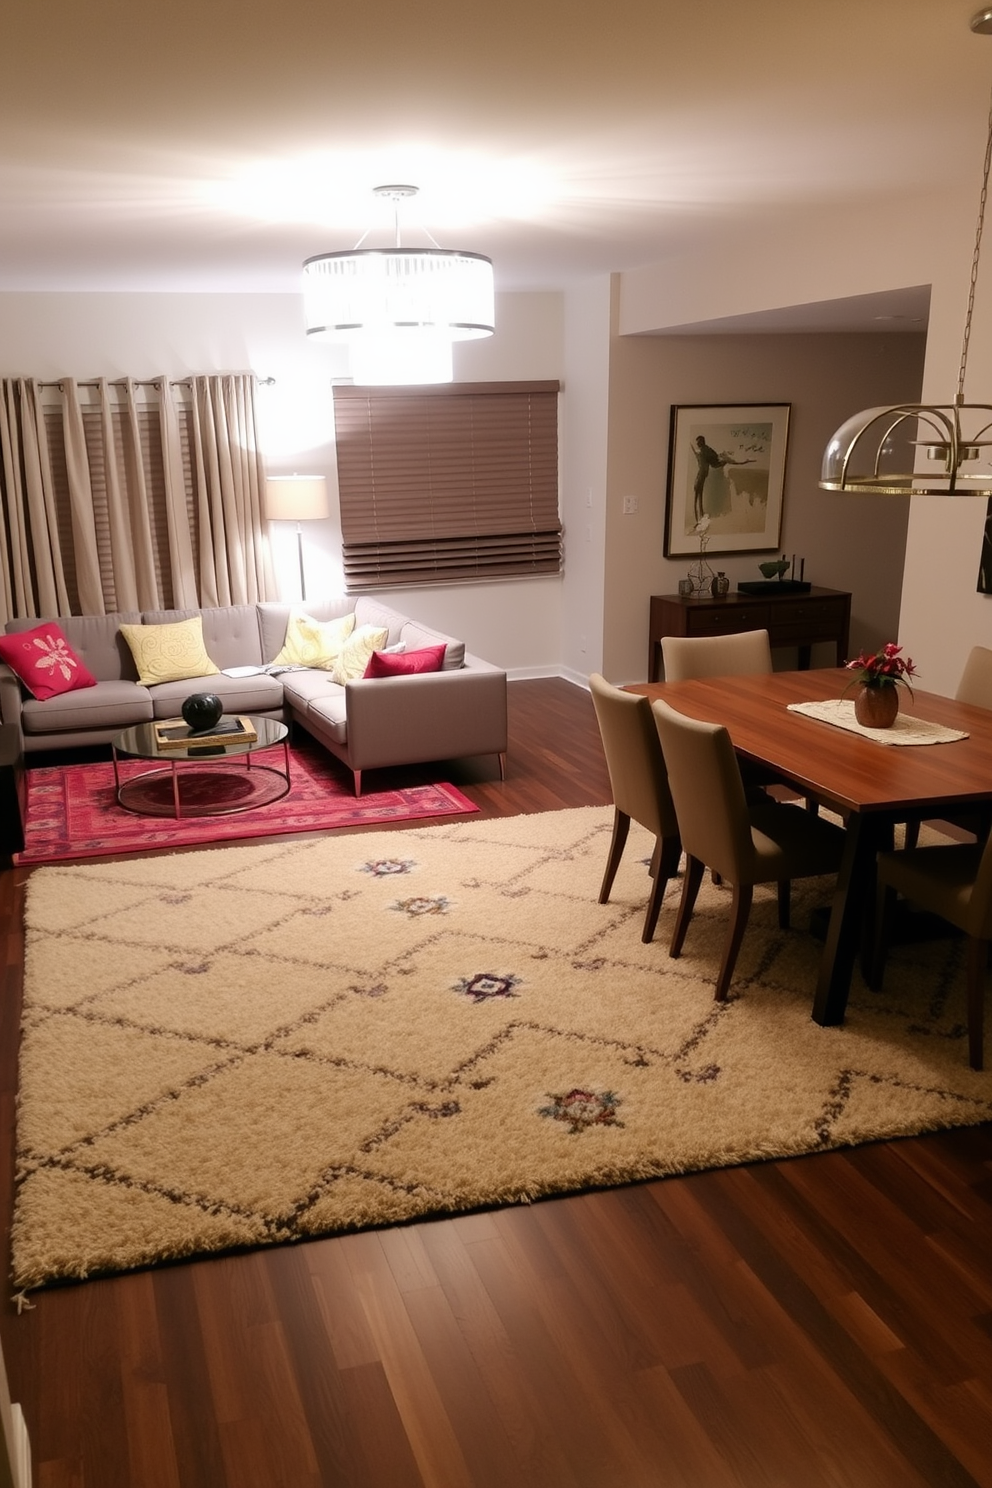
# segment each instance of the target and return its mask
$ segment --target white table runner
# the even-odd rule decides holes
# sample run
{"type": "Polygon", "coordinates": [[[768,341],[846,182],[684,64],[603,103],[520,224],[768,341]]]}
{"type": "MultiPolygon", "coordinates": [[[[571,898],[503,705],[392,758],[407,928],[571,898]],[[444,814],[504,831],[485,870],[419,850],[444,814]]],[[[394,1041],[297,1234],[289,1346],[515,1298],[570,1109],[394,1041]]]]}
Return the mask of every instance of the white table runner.
{"type": "Polygon", "coordinates": [[[890,728],[872,728],[861,725],[855,718],[853,699],[829,699],[828,700],[789,704],[787,709],[864,736],[884,745],[920,745],[944,743],[967,738],[967,733],[900,713],[890,728]]]}

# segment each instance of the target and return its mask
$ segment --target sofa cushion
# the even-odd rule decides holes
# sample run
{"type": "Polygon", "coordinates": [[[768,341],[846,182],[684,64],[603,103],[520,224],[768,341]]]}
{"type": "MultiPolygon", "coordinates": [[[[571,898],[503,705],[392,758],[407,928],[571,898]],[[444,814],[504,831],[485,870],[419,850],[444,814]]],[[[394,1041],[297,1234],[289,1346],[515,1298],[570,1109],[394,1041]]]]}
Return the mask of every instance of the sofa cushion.
{"type": "Polygon", "coordinates": [[[459,670],[464,666],[465,643],[454,638],[420,625],[412,621],[406,621],[402,627],[401,638],[405,644],[407,651],[419,650],[443,642],[446,648],[442,666],[442,670],[459,670]]]}
{"type": "Polygon", "coordinates": [[[377,678],[440,671],[442,667],[446,646],[441,642],[440,644],[411,651],[396,653],[373,651],[364,675],[368,678],[377,678]]]}
{"type": "Polygon", "coordinates": [[[304,711],[311,701],[333,695],[341,700],[343,706],[345,698],[344,688],[333,682],[329,673],[311,669],[280,674],[279,680],[282,684],[286,703],[289,707],[304,711]]]}
{"type": "Polygon", "coordinates": [[[345,643],[354,630],[355,617],[353,612],[333,620],[321,622],[301,611],[293,611],[289,617],[284,644],[273,662],[279,665],[296,665],[332,671],[345,643]]]}
{"type": "Polygon", "coordinates": [[[120,625],[120,629],[134,657],[140,683],[146,686],[214,675],[220,670],[208,655],[204,643],[201,617],[197,615],[173,624],[120,625]]]}
{"type": "MultiPolygon", "coordinates": [[[[284,645],[290,615],[304,607],[300,605],[265,601],[258,603],[256,607],[263,662],[271,663],[284,645]]],[[[321,623],[354,614],[356,609],[355,601],[345,596],[337,600],[306,602],[306,613],[321,623]]]]}
{"type": "Polygon", "coordinates": [[[60,627],[53,622],[47,621],[34,628],[17,634],[0,637],[0,659],[10,667],[35,699],[43,700],[65,693],[94,686],[96,679],[72,649],[60,627]]]}
{"type": "Polygon", "coordinates": [[[194,692],[209,692],[221,697],[224,713],[282,713],[284,698],[281,678],[262,673],[246,677],[232,678],[220,673],[205,679],[188,679],[156,685],[151,690],[155,718],[172,717],[178,715],[186,698],[194,692]]]}
{"type": "MultiPolygon", "coordinates": [[[[67,616],[43,617],[55,620],[74,652],[98,681],[127,679],[133,682],[137,680],[137,672],[132,654],[119,629],[123,622],[138,624],[142,618],[137,611],[98,616],[67,616]]],[[[36,627],[40,622],[40,618],[18,618],[9,620],[4,628],[7,634],[18,634],[36,627]]]]}
{"type": "Polygon", "coordinates": [[[354,630],[345,643],[331,673],[333,681],[343,686],[347,682],[363,677],[373,652],[384,647],[387,641],[388,632],[386,628],[373,625],[360,625],[354,630]]]}
{"type": "Polygon", "coordinates": [[[75,732],[89,730],[122,730],[134,724],[151,721],[153,714],[152,701],[148,690],[131,681],[110,680],[98,682],[92,687],[63,694],[43,702],[31,699],[24,700],[21,715],[22,728],[26,735],[75,732]]]}
{"type": "Polygon", "coordinates": [[[403,639],[402,632],[409,621],[408,617],[373,598],[358,595],[352,603],[356,616],[356,626],[370,625],[387,628],[388,636],[386,645],[390,646],[403,639]]]}
{"type": "Polygon", "coordinates": [[[330,736],[336,744],[343,746],[347,744],[348,731],[347,726],[346,695],[343,687],[334,686],[312,697],[304,713],[304,721],[319,720],[320,730],[330,736]]]}

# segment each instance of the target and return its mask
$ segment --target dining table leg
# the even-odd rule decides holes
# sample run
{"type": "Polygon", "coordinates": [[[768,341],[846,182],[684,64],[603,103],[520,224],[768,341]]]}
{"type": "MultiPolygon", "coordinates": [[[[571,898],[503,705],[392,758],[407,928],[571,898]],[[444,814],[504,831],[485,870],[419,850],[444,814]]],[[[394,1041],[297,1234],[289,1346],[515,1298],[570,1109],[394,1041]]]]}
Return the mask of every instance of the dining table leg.
{"type": "Polygon", "coordinates": [[[834,892],[823,952],[821,958],[812,1016],[821,1026],[843,1023],[853,969],[861,949],[864,915],[871,910],[874,892],[876,854],[891,836],[891,823],[876,813],[850,812],[846,825],[844,853],[834,892]]]}

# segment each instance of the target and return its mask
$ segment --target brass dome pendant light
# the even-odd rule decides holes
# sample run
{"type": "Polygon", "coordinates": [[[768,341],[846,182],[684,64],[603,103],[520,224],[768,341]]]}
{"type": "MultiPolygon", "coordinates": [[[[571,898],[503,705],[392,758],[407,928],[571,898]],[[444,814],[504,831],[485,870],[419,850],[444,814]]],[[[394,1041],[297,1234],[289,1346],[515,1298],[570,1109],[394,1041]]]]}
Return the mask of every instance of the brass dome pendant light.
{"type": "MultiPolygon", "coordinates": [[[[992,498],[992,405],[964,403],[964,386],[992,157],[992,102],[990,98],[984,166],[956,395],[952,406],[903,404],[866,410],[852,416],[832,435],[823,457],[819,485],[828,490],[860,494],[967,496],[992,498]]],[[[992,36],[992,6],[975,14],[970,23],[973,32],[992,36]]]]}

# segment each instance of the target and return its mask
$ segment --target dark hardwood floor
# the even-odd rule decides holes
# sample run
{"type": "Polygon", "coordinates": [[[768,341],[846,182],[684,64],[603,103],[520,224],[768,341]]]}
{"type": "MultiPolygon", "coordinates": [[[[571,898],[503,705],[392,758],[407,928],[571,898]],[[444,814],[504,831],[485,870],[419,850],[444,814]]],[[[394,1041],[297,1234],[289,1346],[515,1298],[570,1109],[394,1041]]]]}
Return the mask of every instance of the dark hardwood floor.
{"type": "MultiPolygon", "coordinates": [[[[13,1397],[22,1404],[31,1437],[37,1488],[595,1488],[992,1488],[992,1128],[981,1127],[782,1162],[760,1164],[156,1270],[35,1293],[33,1311],[3,1307],[0,1328],[13,1397]]],[[[493,816],[607,802],[608,788],[589,696],[562,680],[510,684],[512,735],[505,785],[489,762],[440,768],[493,816]]],[[[0,1197],[10,1231],[24,869],[0,873],[2,1000],[0,1004],[0,1197]]]]}

